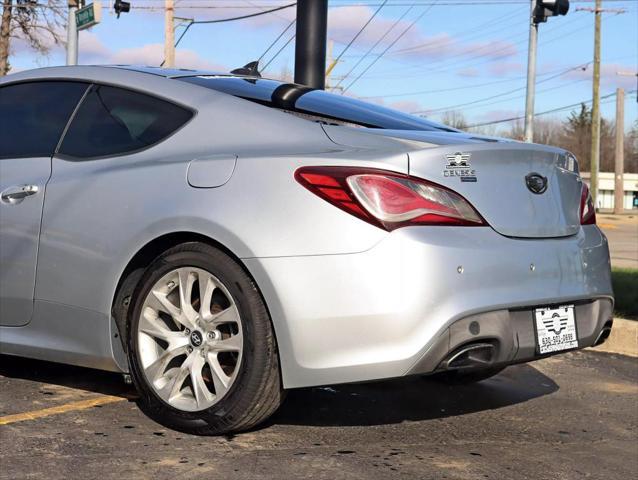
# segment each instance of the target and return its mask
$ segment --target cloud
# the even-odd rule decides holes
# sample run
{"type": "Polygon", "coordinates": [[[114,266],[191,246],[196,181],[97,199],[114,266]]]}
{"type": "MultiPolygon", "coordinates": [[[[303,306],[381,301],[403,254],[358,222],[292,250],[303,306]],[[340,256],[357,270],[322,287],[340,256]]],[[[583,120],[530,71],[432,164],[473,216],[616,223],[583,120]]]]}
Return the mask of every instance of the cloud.
{"type": "MultiPolygon", "coordinates": [[[[210,5],[202,6],[203,2],[199,0],[182,0],[176,3],[175,8],[176,16],[190,18],[194,18],[200,21],[207,20],[221,20],[249,15],[273,9],[248,0],[244,0],[245,5],[241,7],[228,7],[221,5],[210,5]]],[[[243,26],[258,27],[276,27],[292,21],[296,16],[296,7],[291,7],[267,14],[255,16],[235,21],[233,23],[243,26]]],[[[134,12],[137,14],[143,14],[156,16],[160,13],[163,17],[163,4],[156,10],[141,9],[134,12]]],[[[133,2],[132,11],[136,8],[133,2]]]]}
{"type": "Polygon", "coordinates": [[[492,75],[497,77],[501,77],[508,76],[512,74],[524,75],[526,71],[526,65],[519,62],[514,62],[500,61],[490,64],[487,68],[488,72],[492,75]]]}
{"type": "Polygon", "coordinates": [[[522,115],[521,110],[505,109],[499,109],[497,110],[492,110],[473,116],[473,123],[481,123],[501,120],[507,118],[514,118],[522,115]]]}
{"type": "MultiPolygon", "coordinates": [[[[602,63],[600,68],[601,82],[601,87],[608,89],[615,88],[634,89],[636,85],[636,77],[635,77],[636,70],[635,66],[626,65],[615,63],[602,63]],[[624,72],[633,73],[634,76],[630,76],[618,75],[619,72],[624,72]]],[[[586,68],[571,71],[565,74],[563,78],[576,79],[587,79],[591,80],[593,77],[593,66],[589,63],[586,68]]]]}
{"type": "MultiPolygon", "coordinates": [[[[413,60],[434,59],[447,59],[451,57],[467,57],[478,56],[497,59],[509,57],[515,55],[518,51],[514,43],[504,40],[493,40],[481,42],[463,42],[447,33],[441,33],[433,35],[426,35],[419,25],[414,25],[408,31],[395,45],[387,55],[413,60]]],[[[328,23],[329,37],[341,43],[348,43],[364,25],[374,12],[372,8],[365,6],[348,6],[329,9],[328,23]]],[[[394,40],[411,25],[413,18],[411,17],[398,21],[392,18],[384,18],[378,15],[366,28],[357,39],[354,46],[360,49],[368,49],[373,45],[391,28],[395,25],[391,32],[387,35],[385,45],[394,40]]]]}
{"type": "MultiPolygon", "coordinates": [[[[365,101],[383,106],[397,110],[409,113],[417,111],[424,111],[425,107],[419,102],[414,100],[399,100],[387,102],[386,100],[380,97],[375,98],[369,98],[365,100],[365,101]]],[[[346,92],[346,96],[351,96],[357,99],[357,97],[349,92],[346,92]]]]}
{"type": "MultiPolygon", "coordinates": [[[[82,31],[80,35],[80,52],[79,59],[82,64],[124,64],[158,66],[164,60],[164,45],[159,43],[154,43],[116,50],[109,49],[94,33],[82,31]]],[[[210,70],[227,71],[227,68],[203,58],[197,53],[191,50],[177,48],[175,56],[176,67],[182,68],[205,69],[210,70]]]]}
{"type": "Polygon", "coordinates": [[[423,111],[424,109],[423,105],[420,102],[412,100],[403,100],[399,101],[396,101],[389,103],[388,107],[398,110],[409,113],[417,111],[423,111]]]}

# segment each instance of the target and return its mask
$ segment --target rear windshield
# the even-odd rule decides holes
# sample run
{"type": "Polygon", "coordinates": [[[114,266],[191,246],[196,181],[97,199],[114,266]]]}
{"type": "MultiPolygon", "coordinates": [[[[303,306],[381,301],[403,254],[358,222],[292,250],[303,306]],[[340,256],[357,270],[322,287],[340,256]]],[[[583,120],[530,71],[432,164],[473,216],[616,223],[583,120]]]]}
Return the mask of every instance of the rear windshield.
{"type": "Polygon", "coordinates": [[[399,130],[443,131],[454,132],[452,128],[395,110],[345,96],[333,94],[322,90],[314,90],[303,86],[265,79],[230,77],[195,76],[177,78],[180,80],[192,83],[271,107],[357,125],[372,128],[399,130]]]}

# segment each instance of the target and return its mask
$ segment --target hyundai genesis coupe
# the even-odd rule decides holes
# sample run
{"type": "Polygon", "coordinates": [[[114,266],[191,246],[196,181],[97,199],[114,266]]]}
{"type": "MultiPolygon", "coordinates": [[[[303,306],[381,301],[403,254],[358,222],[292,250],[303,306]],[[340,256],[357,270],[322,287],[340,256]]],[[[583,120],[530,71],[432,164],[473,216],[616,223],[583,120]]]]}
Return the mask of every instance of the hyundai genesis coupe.
{"type": "Polygon", "coordinates": [[[596,225],[594,206],[573,154],[557,148],[475,135],[353,98],[258,76],[129,66],[45,68],[13,74],[0,79],[0,353],[120,372],[135,383],[143,410],[164,425],[196,434],[217,434],[252,429],[278,409],[286,389],[420,375],[454,383],[481,381],[510,365],[601,343],[611,330],[613,301],[607,240],[596,225]]]}

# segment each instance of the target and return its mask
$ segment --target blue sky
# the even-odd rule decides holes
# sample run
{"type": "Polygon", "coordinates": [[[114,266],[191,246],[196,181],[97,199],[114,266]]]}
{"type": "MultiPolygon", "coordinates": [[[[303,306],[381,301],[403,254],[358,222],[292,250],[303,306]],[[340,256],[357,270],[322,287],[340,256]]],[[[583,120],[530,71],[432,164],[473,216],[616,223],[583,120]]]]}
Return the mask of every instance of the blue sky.
{"type": "MultiPolygon", "coordinates": [[[[524,108],[529,2],[520,0],[414,0],[389,0],[342,58],[332,73],[330,83],[334,86],[387,31],[386,37],[340,85],[349,87],[346,93],[410,112],[420,112],[436,120],[446,110],[460,110],[472,124],[519,116],[524,108]],[[348,86],[382,51],[419,17],[412,27],[357,81],[348,86]]],[[[594,14],[576,9],[593,7],[593,2],[575,0],[567,16],[551,18],[540,26],[536,110],[540,112],[591,99],[594,14]]],[[[192,26],[177,50],[177,66],[228,70],[258,58],[295,16],[295,7],[274,13],[236,22],[192,26]]],[[[162,61],[164,24],[163,0],[131,0],[133,8],[119,19],[105,10],[102,23],[80,35],[80,63],[137,63],[155,65],[162,61]]],[[[638,68],[638,0],[603,1],[603,8],[626,10],[624,14],[604,13],[602,24],[602,71],[601,96],[610,93],[619,87],[635,91],[637,78],[617,75],[619,71],[635,73],[638,68]]],[[[333,44],[333,53],[336,57],[381,4],[383,0],[330,0],[328,35],[333,44]]],[[[176,15],[200,20],[233,17],[289,3],[284,0],[176,0],[176,15]]],[[[55,47],[47,57],[39,57],[16,41],[11,62],[16,70],[64,63],[64,51],[55,47]]],[[[294,40],[269,65],[266,74],[277,75],[294,70],[294,40]]],[[[638,112],[635,96],[626,101],[627,125],[637,120],[638,112]]],[[[293,26],[265,56],[262,64],[268,61],[294,33],[293,26]]],[[[612,119],[616,103],[613,98],[603,102],[603,116],[612,119]]],[[[570,111],[555,113],[553,118],[565,118],[570,111]]]]}

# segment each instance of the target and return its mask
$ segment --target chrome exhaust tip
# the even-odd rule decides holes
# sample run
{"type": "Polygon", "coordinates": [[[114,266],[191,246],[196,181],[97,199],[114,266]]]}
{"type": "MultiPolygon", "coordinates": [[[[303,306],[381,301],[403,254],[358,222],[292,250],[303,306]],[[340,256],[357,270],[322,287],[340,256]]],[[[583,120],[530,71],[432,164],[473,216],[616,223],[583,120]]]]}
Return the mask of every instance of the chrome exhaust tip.
{"type": "Polygon", "coordinates": [[[439,370],[450,370],[470,368],[485,368],[492,364],[496,351],[495,345],[491,343],[472,343],[461,347],[448,356],[439,366],[439,370]]]}
{"type": "Polygon", "coordinates": [[[613,320],[608,320],[610,321],[606,322],[596,340],[593,346],[597,346],[603,344],[609,337],[610,336],[613,324],[613,320]]]}

